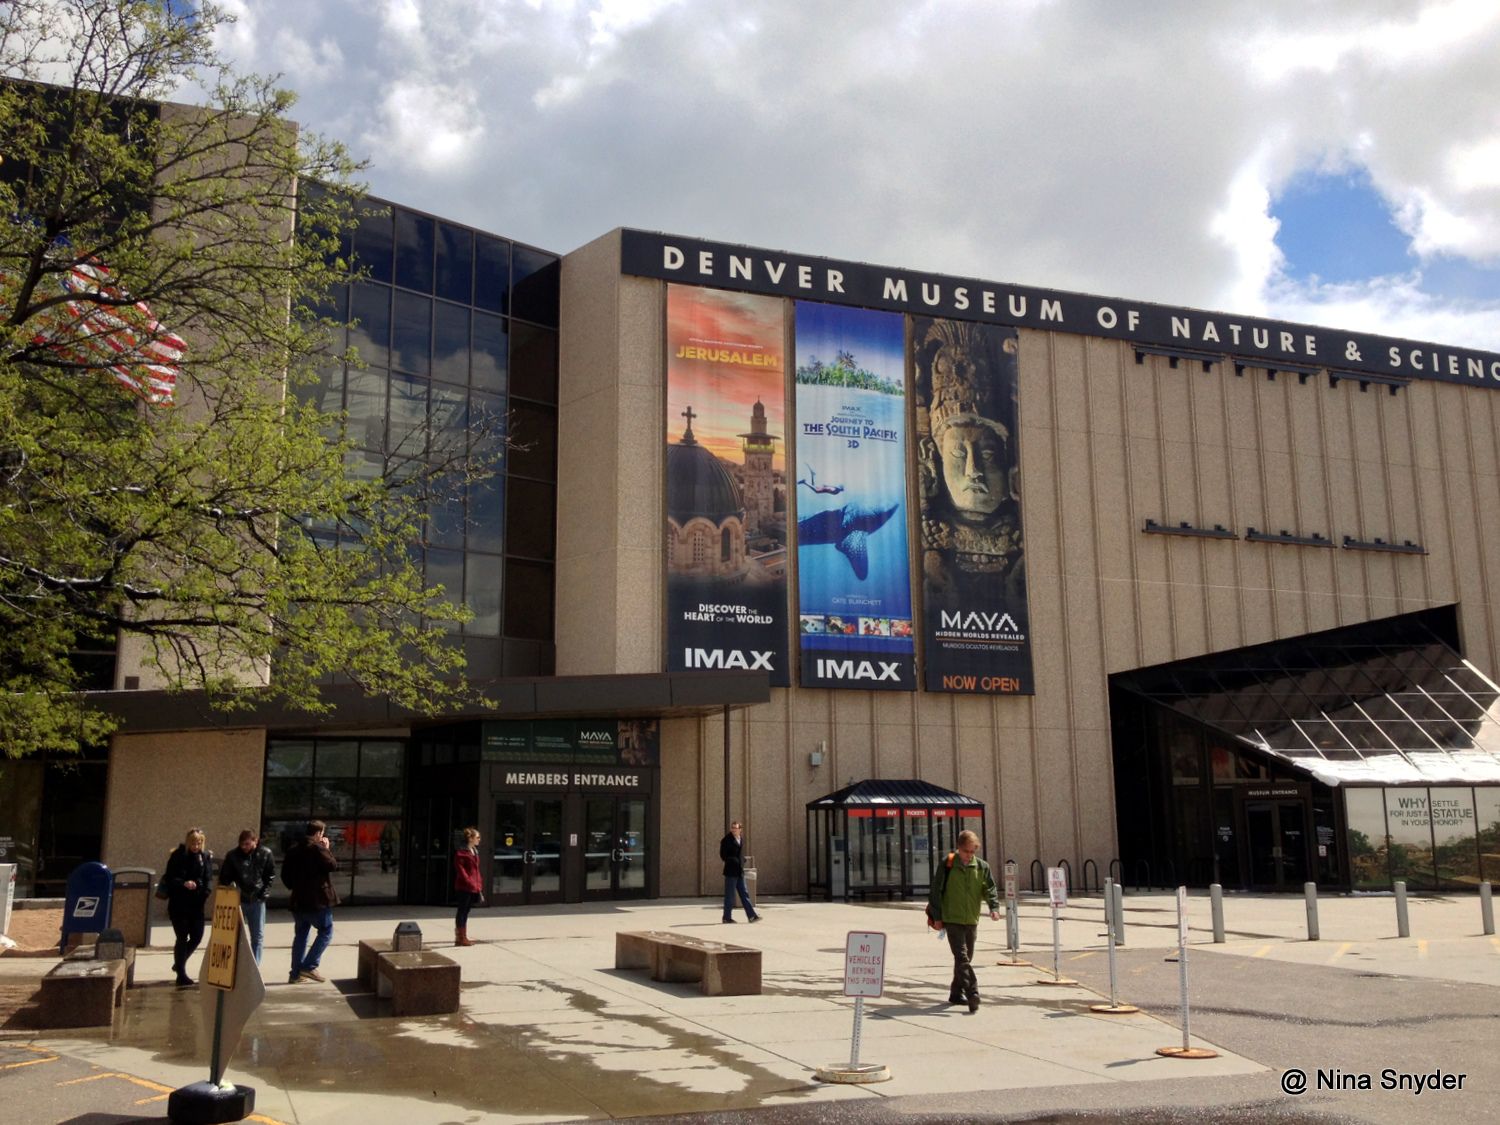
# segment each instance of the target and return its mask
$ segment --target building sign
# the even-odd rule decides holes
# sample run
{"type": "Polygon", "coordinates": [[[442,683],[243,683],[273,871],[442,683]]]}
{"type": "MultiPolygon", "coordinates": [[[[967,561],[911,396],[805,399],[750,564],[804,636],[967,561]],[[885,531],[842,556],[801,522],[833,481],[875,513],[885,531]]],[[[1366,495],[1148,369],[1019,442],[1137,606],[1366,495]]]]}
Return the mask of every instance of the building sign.
{"type": "Polygon", "coordinates": [[[1284,364],[1406,379],[1428,379],[1500,389],[1500,354],[1279,321],[881,267],[632,230],[622,231],[621,272],[681,283],[918,314],[1121,339],[1135,343],[1237,357],[1263,368],[1284,364]]]}
{"type": "Polygon", "coordinates": [[[1033,690],[1017,456],[1017,333],[1013,330],[961,321],[911,317],[908,349],[914,376],[915,430],[919,479],[920,559],[926,690],[973,694],[1031,694],[1033,690]]]}
{"type": "Polygon", "coordinates": [[[497,789],[518,790],[581,790],[632,793],[648,792],[650,788],[648,771],[623,769],[585,768],[564,769],[542,763],[527,765],[507,765],[492,774],[492,786],[497,789]]]}
{"type": "Polygon", "coordinates": [[[560,765],[647,766],[656,764],[659,745],[659,721],[654,719],[617,720],[597,719],[589,720],[492,721],[483,723],[481,733],[481,756],[483,760],[496,762],[513,761],[556,763],[560,765]]]}
{"type": "Polygon", "coordinates": [[[796,425],[794,469],[799,612],[800,682],[803,686],[915,690],[914,646],[907,537],[905,348],[902,316],[809,302],[796,303],[796,425]]]}
{"type": "Polygon", "coordinates": [[[667,297],[667,437],[666,462],[667,670],[765,670],[773,687],[790,685],[786,645],[786,477],[784,459],[785,344],[784,305],[779,299],[669,285],[667,297]]]}

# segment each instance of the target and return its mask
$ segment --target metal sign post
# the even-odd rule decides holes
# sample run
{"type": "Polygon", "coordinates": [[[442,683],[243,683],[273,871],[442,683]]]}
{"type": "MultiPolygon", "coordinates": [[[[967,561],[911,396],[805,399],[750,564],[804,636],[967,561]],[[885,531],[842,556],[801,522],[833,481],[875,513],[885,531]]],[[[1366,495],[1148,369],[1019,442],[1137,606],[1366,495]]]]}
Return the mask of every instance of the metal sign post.
{"type": "Polygon", "coordinates": [[[849,1060],[847,1064],[831,1064],[817,1069],[817,1076],[824,1081],[846,1083],[870,1083],[890,1080],[891,1074],[884,1064],[861,1064],[859,1058],[864,1001],[866,996],[882,996],[886,938],[885,933],[851,931],[846,934],[843,995],[855,997],[855,1006],[849,1060]]]}
{"type": "Polygon", "coordinates": [[[1071,985],[1078,984],[1076,980],[1060,977],[1060,909],[1067,904],[1067,880],[1066,873],[1061,867],[1047,868],[1047,876],[1049,899],[1051,909],[1053,944],[1053,974],[1051,978],[1040,978],[1038,983],[1058,985],[1071,985]]]}
{"type": "Polygon", "coordinates": [[[1105,921],[1108,943],[1108,955],[1110,990],[1109,1004],[1094,1004],[1090,1006],[1092,1011],[1107,1014],[1127,1014],[1140,1011],[1137,1006],[1119,1003],[1117,997],[1116,946],[1113,919],[1114,900],[1113,895],[1113,879],[1106,878],[1104,889],[1105,921]]]}
{"type": "Polygon", "coordinates": [[[1018,965],[1022,963],[1019,958],[1019,946],[1018,875],[1016,861],[1010,860],[1004,864],[1003,879],[1005,902],[1007,945],[1008,957],[996,964],[1018,965]]]}
{"type": "Polygon", "coordinates": [[[1218,1057],[1218,1052],[1208,1048],[1191,1047],[1190,1041],[1187,944],[1188,940],[1187,893],[1185,885],[1177,888],[1178,934],[1178,954],[1182,1027],[1182,1046],[1158,1048],[1156,1053],[1165,1057],[1195,1059],[1218,1057]]]}
{"type": "Polygon", "coordinates": [[[233,886],[217,887],[213,902],[212,922],[201,981],[213,991],[204,993],[205,1013],[209,1002],[213,1005],[210,1081],[193,1083],[173,1091],[167,1100],[169,1120],[196,1123],[238,1122],[254,1112],[255,1089],[223,1081],[223,1072],[239,1041],[246,1019],[264,997],[264,986],[250,948],[248,931],[241,916],[239,888],[233,886]]]}

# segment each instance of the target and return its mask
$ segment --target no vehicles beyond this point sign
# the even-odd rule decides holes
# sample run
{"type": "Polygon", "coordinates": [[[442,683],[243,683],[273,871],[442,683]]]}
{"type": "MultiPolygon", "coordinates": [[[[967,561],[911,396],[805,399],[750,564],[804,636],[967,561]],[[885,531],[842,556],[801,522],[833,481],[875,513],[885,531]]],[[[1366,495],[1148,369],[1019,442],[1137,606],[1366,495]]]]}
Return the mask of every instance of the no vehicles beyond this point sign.
{"type": "Polygon", "coordinates": [[[847,934],[846,943],[844,981],[844,995],[859,997],[877,997],[882,996],[886,937],[885,933],[852,931],[847,934]]]}

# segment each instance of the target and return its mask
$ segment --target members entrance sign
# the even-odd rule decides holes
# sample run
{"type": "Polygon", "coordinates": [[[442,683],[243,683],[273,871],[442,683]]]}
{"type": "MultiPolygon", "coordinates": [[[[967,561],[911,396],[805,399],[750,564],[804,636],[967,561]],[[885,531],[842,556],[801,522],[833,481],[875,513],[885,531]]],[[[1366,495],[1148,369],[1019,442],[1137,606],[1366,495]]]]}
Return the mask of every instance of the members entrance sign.
{"type": "Polygon", "coordinates": [[[858,997],[881,997],[883,990],[886,934],[878,932],[860,932],[852,931],[847,934],[844,967],[844,995],[858,997]]]}

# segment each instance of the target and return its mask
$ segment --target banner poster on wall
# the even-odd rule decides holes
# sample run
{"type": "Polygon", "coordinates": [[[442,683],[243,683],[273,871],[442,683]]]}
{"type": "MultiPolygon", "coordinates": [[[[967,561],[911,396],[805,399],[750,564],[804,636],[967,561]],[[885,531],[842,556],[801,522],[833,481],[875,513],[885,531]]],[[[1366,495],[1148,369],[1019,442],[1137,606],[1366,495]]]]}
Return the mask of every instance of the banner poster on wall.
{"type": "Polygon", "coordinates": [[[786,644],[786,478],[784,456],[785,305],[780,298],[667,285],[667,670],[766,670],[774,687],[790,683],[786,644]]]}
{"type": "Polygon", "coordinates": [[[1012,328],[914,316],[910,320],[909,352],[912,366],[921,524],[920,547],[923,604],[924,678],[926,690],[983,694],[1033,694],[1017,448],[1017,332],[1012,328]]]}
{"type": "Polygon", "coordinates": [[[907,529],[905,453],[906,412],[904,319],[898,314],[798,301],[795,340],[796,461],[792,474],[796,496],[800,669],[803,686],[916,690],[907,529]]]}

